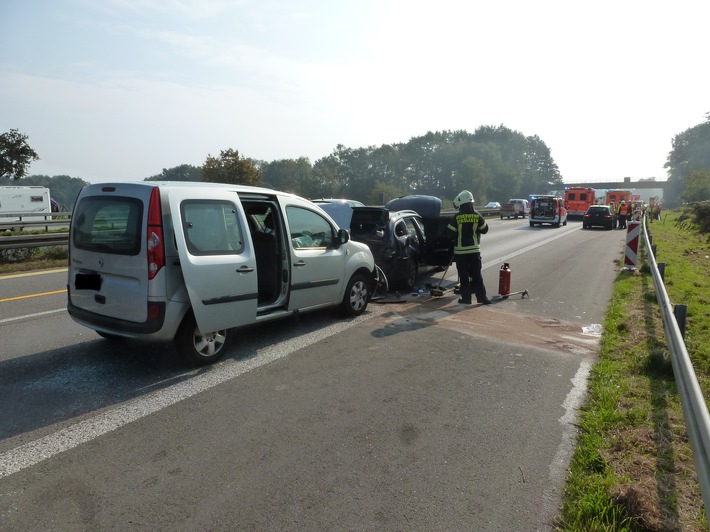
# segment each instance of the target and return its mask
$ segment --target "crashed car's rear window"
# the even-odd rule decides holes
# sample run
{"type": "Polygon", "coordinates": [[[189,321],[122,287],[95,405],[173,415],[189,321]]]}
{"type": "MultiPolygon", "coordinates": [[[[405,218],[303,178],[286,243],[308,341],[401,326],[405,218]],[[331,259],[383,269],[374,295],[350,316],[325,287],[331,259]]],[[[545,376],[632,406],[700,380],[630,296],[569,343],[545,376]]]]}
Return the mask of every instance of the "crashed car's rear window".
{"type": "Polygon", "coordinates": [[[83,198],[76,207],[72,217],[72,240],[75,248],[106,253],[128,255],[135,255],[140,252],[141,244],[141,222],[143,214],[143,204],[139,199],[113,196],[109,197],[96,196],[83,198]]]}

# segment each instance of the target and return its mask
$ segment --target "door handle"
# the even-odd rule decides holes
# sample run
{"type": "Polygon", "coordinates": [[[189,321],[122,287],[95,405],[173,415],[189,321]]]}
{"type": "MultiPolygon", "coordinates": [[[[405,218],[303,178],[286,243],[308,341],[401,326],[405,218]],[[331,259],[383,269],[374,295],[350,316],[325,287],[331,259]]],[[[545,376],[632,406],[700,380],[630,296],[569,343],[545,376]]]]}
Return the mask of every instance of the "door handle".
{"type": "Polygon", "coordinates": [[[294,267],[302,267],[306,266],[306,262],[304,260],[300,260],[294,263],[294,267]]]}
{"type": "Polygon", "coordinates": [[[238,273],[249,273],[254,271],[254,268],[246,265],[244,265],[242,266],[235,271],[238,273]]]}

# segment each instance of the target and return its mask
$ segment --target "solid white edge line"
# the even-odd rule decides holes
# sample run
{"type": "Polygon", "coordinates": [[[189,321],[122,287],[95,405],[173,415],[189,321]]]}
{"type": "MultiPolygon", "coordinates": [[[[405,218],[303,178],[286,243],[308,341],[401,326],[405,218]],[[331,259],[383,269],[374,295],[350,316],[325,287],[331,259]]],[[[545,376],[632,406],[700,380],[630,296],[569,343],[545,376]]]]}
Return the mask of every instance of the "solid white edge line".
{"type": "Polygon", "coordinates": [[[215,367],[215,371],[211,371],[137,399],[132,400],[112,410],[69,426],[56,432],[16,447],[0,454],[0,479],[37,464],[56,455],[74,448],[195,395],[252,370],[284,357],[294,352],[376,316],[382,312],[373,312],[346,322],[340,321],[299,338],[286,340],[270,346],[253,359],[231,363],[227,362],[215,367]]]}
{"type": "Polygon", "coordinates": [[[64,312],[66,312],[66,308],[61,308],[63,309],[58,309],[31,314],[30,315],[18,316],[10,318],[0,319],[0,325],[16,321],[49,315],[64,312]]]}

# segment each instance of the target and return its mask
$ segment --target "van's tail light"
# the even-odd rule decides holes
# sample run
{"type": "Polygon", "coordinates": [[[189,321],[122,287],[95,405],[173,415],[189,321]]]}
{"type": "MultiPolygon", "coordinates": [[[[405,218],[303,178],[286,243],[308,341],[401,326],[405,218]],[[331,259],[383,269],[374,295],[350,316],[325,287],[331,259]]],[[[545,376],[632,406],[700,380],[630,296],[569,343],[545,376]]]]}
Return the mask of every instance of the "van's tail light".
{"type": "Polygon", "coordinates": [[[163,237],[162,212],[160,202],[160,192],[158,187],[154,187],[152,190],[148,210],[147,241],[148,267],[148,278],[153,279],[158,272],[165,264],[165,255],[163,237]]]}

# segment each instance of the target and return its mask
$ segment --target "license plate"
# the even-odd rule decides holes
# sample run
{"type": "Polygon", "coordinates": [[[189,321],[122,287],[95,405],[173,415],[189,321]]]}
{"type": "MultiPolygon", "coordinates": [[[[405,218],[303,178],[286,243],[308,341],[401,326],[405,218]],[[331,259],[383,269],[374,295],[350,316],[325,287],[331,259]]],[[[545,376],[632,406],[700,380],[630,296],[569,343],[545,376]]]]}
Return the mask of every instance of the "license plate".
{"type": "Polygon", "coordinates": [[[84,274],[78,273],[75,277],[75,288],[78,290],[90,290],[99,291],[101,286],[101,278],[99,274],[84,274]]]}

